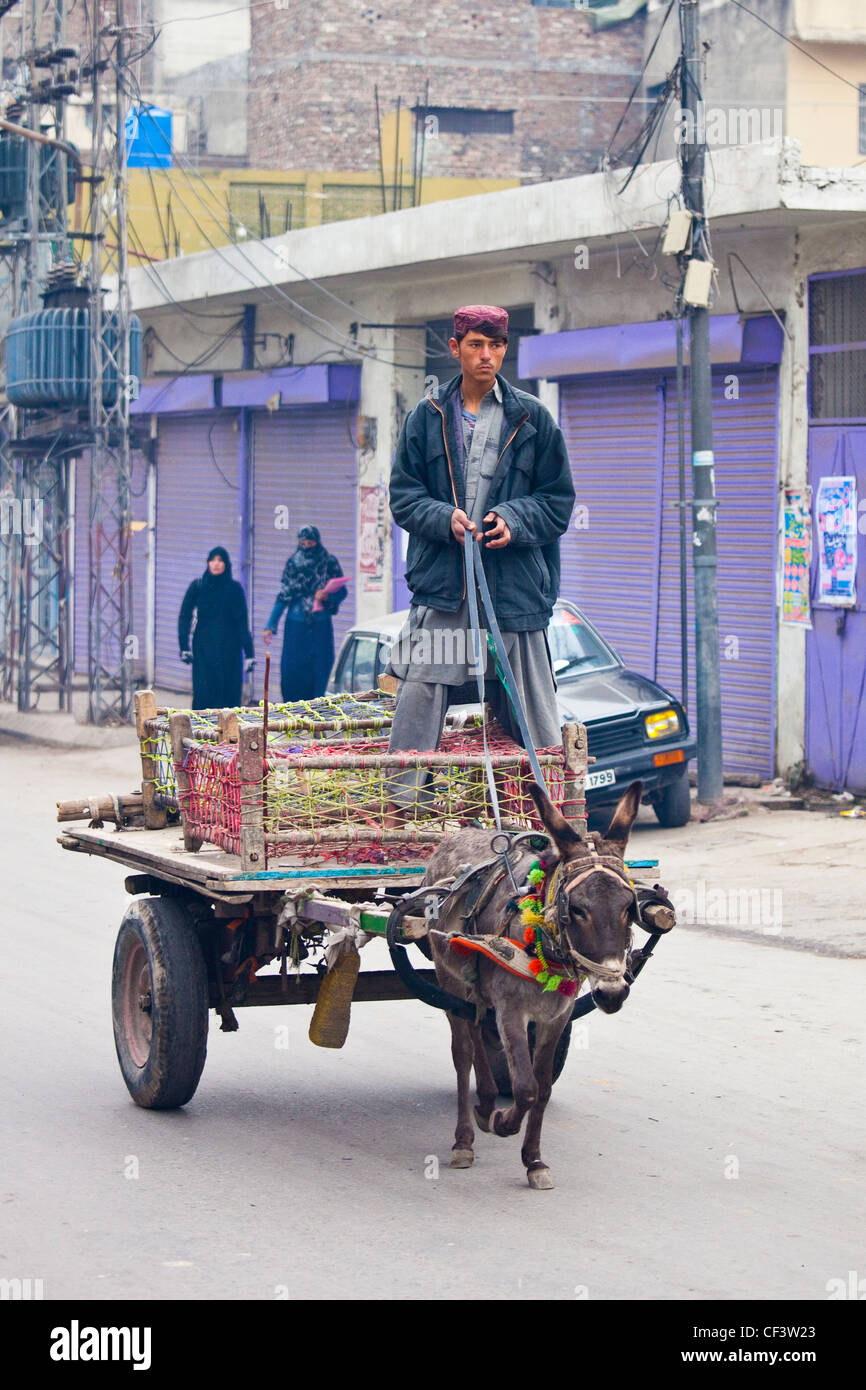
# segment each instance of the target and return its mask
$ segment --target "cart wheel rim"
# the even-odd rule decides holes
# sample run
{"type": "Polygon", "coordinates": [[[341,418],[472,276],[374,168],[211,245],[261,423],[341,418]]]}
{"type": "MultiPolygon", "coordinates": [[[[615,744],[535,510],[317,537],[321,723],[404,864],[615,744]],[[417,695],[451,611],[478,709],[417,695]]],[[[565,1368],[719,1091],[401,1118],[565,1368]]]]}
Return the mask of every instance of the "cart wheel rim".
{"type": "Polygon", "coordinates": [[[122,981],[122,1022],[124,1034],[131,1057],[136,1066],[143,1068],[149,1059],[152,1041],[153,982],[145,948],[143,942],[137,942],[130,951],[125,962],[122,981]]]}

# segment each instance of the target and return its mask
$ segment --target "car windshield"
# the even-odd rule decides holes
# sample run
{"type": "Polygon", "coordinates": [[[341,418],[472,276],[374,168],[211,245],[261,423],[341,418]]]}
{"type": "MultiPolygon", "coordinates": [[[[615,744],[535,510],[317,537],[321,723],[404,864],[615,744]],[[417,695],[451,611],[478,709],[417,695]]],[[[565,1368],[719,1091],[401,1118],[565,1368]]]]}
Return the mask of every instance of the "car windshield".
{"type": "MultiPolygon", "coordinates": [[[[557,678],[599,669],[610,669],[618,664],[616,656],[584,619],[569,606],[556,606],[547,633],[554,673],[557,678]]],[[[339,658],[333,689],[366,690],[374,686],[377,678],[386,668],[393,638],[384,634],[378,638],[378,654],[374,653],[377,641],[371,634],[356,634],[350,636],[339,658]]]]}
{"type": "Polygon", "coordinates": [[[581,617],[570,609],[565,607],[556,609],[548,629],[548,638],[555,677],[569,674],[610,667],[613,663],[612,655],[581,617]]]}

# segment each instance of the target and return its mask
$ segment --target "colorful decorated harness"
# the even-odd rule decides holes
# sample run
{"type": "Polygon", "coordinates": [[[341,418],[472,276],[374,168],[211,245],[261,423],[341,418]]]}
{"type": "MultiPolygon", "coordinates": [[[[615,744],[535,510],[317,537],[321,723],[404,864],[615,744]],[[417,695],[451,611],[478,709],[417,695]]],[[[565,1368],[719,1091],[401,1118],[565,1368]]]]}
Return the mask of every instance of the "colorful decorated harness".
{"type": "Polygon", "coordinates": [[[640,906],[634,883],[615,856],[600,854],[592,840],[583,842],[590,862],[559,859],[551,875],[539,858],[531,862],[527,875],[526,893],[508,905],[511,912],[518,911],[523,928],[522,941],[507,936],[508,913],[497,936],[453,936],[450,947],[461,954],[480,952],[515,974],[534,977],[544,991],[573,996],[578,992],[581,977],[590,974],[597,979],[614,981],[623,979],[627,968],[625,960],[619,966],[607,966],[586,957],[571,946],[567,932],[569,921],[569,896],[573,888],[594,874],[603,873],[630,887],[633,896],[632,921],[640,921],[640,906]]]}

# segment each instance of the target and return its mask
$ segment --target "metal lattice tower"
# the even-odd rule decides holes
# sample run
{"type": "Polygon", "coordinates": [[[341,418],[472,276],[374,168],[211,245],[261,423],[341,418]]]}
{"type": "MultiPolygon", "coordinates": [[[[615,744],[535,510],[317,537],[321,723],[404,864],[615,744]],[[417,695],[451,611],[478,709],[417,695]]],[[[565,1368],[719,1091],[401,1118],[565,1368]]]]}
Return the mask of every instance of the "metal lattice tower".
{"type": "MultiPolygon", "coordinates": [[[[90,29],[83,39],[81,76],[92,90],[92,171],[80,179],[90,191],[86,231],[76,233],[90,253],[71,278],[88,289],[90,374],[88,410],[17,411],[7,406],[8,444],[0,433],[0,505],[5,485],[17,518],[39,515],[39,534],[0,536],[0,695],[16,685],[19,708],[33,709],[41,692],[56,691],[60,708],[70,707],[73,667],[70,613],[72,563],[73,455],[90,484],[77,490],[85,500],[84,513],[75,517],[79,561],[84,555],[81,532],[87,536],[87,620],[88,718],[98,723],[128,720],[132,710],[131,589],[128,550],[130,530],[130,458],[129,435],[130,368],[126,196],[125,92],[126,43],[121,0],[116,0],[114,19],[105,5],[95,0],[89,8],[90,29]],[[111,305],[103,282],[114,279],[111,305]]],[[[48,283],[62,283],[72,262],[66,220],[66,154],[60,148],[27,140],[27,213],[11,249],[20,288],[11,312],[36,310],[48,283]]],[[[64,101],[78,86],[57,68],[78,54],[65,46],[65,0],[23,0],[15,16],[19,38],[20,99],[29,128],[62,140],[64,101]]]]}
{"type": "MultiPolygon", "coordinates": [[[[0,693],[26,710],[34,708],[42,692],[56,692],[60,709],[70,703],[71,660],[68,599],[70,503],[70,467],[59,432],[49,440],[24,441],[22,413],[5,404],[0,421],[0,496],[3,510],[0,543],[0,693]]],[[[52,269],[71,260],[66,223],[67,183],[66,154],[55,145],[23,140],[26,163],[26,204],[3,223],[1,247],[8,271],[2,308],[3,329],[16,314],[35,310],[52,269]]],[[[17,73],[13,85],[13,103],[7,113],[18,124],[54,139],[62,139],[65,97],[76,88],[65,69],[74,51],[65,48],[64,0],[23,0],[3,26],[17,53],[17,73]]]]}

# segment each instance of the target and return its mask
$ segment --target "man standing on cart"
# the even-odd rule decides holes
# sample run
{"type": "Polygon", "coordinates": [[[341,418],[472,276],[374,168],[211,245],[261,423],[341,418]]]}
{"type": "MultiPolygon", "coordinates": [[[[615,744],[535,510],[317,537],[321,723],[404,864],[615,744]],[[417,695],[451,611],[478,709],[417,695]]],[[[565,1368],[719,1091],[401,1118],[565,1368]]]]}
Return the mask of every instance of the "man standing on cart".
{"type": "MultiPolygon", "coordinates": [[[[574,501],[574,487],[563,434],[540,400],[512,386],[499,373],[508,343],[508,313],[500,307],[475,305],[457,309],[449,347],[461,371],[429,394],[408,414],[399,441],[390,481],[390,505],[395,522],[410,534],[405,577],[413,595],[408,622],[394,644],[390,669],[399,681],[390,750],[434,750],[439,746],[448,704],[474,673],[464,566],[464,545],[473,544],[484,567],[496,616],[535,748],[559,744],[561,730],[546,631],[558,593],[560,573],[559,539],[568,527],[574,501]]],[[[519,741],[507,694],[490,667],[486,695],[500,723],[519,741]]]]}

